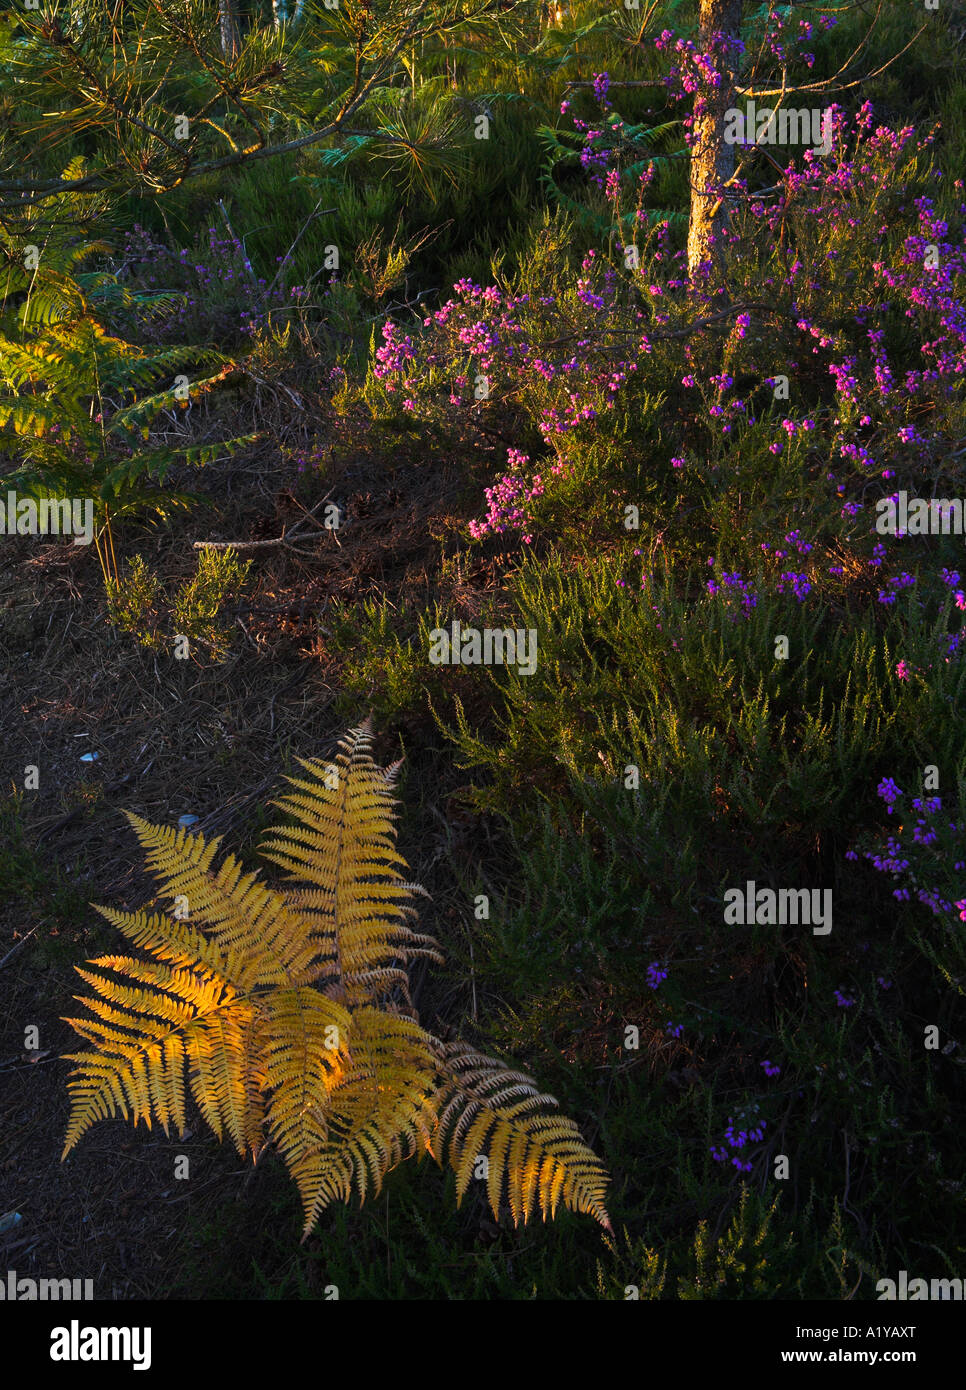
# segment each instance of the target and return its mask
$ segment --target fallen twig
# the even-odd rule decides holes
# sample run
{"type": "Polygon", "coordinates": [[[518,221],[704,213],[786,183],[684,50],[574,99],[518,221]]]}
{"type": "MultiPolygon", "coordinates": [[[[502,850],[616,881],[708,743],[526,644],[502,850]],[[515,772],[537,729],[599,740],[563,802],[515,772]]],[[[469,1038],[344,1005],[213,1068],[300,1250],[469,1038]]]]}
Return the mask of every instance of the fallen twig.
{"type": "Polygon", "coordinates": [[[7,961],[38,929],[39,923],[10,949],[0,961],[0,969],[7,961]]]}
{"type": "Polygon", "coordinates": [[[333,488],[320,499],[310,511],[304,514],[290,531],[283,528],[281,535],[271,539],[243,541],[195,541],[192,546],[196,550],[204,549],[221,550],[233,549],[241,551],[278,546],[304,554],[291,545],[292,539],[303,538],[304,534],[301,529],[307,520],[313,517],[318,508],[327,501],[335,489],[333,488]]]}

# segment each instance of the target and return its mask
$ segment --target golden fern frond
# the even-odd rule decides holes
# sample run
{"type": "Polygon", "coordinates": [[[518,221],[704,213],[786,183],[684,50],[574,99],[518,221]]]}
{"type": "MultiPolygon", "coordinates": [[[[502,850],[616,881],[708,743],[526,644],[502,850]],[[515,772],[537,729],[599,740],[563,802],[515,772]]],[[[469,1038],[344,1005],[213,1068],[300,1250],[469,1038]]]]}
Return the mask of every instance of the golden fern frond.
{"type": "Polygon", "coordinates": [[[588,1213],[610,1232],[611,1226],[603,1201],[608,1178],[598,1159],[583,1141],[573,1120],[546,1112],[557,1105],[555,1098],[540,1093],[531,1079],[462,1043],[442,1044],[438,1062],[444,1079],[436,1098],[439,1128],[434,1136],[434,1155],[442,1162],[444,1146],[457,1177],[457,1201],[461,1201],[476,1170],[478,1158],[486,1156],[487,1194],[494,1216],[499,1219],[500,1199],[505,1187],[514,1223],[526,1222],[537,1204],[544,1218],[554,1216],[560,1200],[571,1210],[588,1213]]]}
{"type": "MultiPolygon", "coordinates": [[[[336,940],[334,900],[332,895],[319,888],[290,889],[283,895],[287,904],[312,920],[314,933],[327,954],[334,955],[336,940]]],[[[406,954],[409,959],[426,958],[442,964],[445,960],[434,937],[407,928],[405,940],[406,954]]],[[[400,887],[414,894],[429,896],[419,884],[400,884],[400,887]]],[[[398,909],[404,918],[417,917],[416,911],[411,907],[402,903],[398,909]]],[[[338,974],[338,969],[333,960],[326,967],[333,973],[338,974]]]]}
{"type": "Polygon", "coordinates": [[[411,898],[423,890],[403,879],[394,839],[393,767],[384,775],[371,759],[371,725],[366,723],[343,739],[335,766],[303,761],[310,780],[292,779],[294,791],[276,804],[296,820],[263,841],[265,857],[281,865],[301,886],[277,893],[230,855],[213,867],[220,841],[127,816],[176,914],[97,908],[149,961],[108,954],[78,972],[95,993],[84,1001],[92,1017],[66,1020],[95,1050],[68,1056],[77,1065],[68,1083],[72,1104],[64,1156],[94,1121],[115,1115],[184,1128],[187,1076],[191,1094],[218,1138],[228,1133],[239,1152],[257,1155],[269,1140],[276,1144],[298,1187],[305,1215],[303,1241],[331,1201],[379,1191],[386,1174],[407,1156],[448,1153],[461,1201],[485,1149],[489,1201],[496,1217],[505,1191],[515,1224],[539,1208],[546,1219],[560,1204],[592,1215],[610,1231],[603,1198],[608,1178],[572,1121],[547,1111],[557,1104],[527,1077],[461,1043],[445,1045],[422,1028],[412,1005],[405,967],[417,956],[442,959],[434,938],[410,929],[411,898]]]}
{"type": "Polygon", "coordinates": [[[192,1093],[202,1113],[220,1141],[226,1129],[241,1157],[250,1152],[255,1156],[264,1145],[265,1103],[264,1097],[265,1075],[262,1059],[265,1043],[260,1015],[252,1005],[246,1004],[230,1013],[223,1011],[203,1020],[201,1026],[190,1031],[186,1040],[192,1093]]]}
{"type": "Polygon", "coordinates": [[[287,905],[309,924],[310,933],[318,945],[320,961],[320,976],[339,976],[339,969],[335,958],[336,942],[335,919],[332,899],[318,888],[305,889],[290,889],[285,892],[284,899],[287,905]]]}
{"type": "Polygon", "coordinates": [[[116,970],[144,986],[135,990],[106,976],[76,968],[101,998],[78,998],[95,1018],[66,1019],[78,1034],[94,1044],[96,1051],[69,1055],[78,1064],[68,1084],[73,1104],[64,1151],[66,1155],[93,1122],[119,1113],[137,1123],[143,1118],[150,1129],[153,1115],[167,1134],[169,1122],[184,1128],[184,1068],[187,1055],[194,1092],[219,1138],[225,1123],[243,1153],[255,1131],[243,1077],[249,1068],[250,1024],[254,1009],[223,979],[203,971],[179,969],[107,955],[90,962],[100,970],[116,970]]]}
{"type": "Polygon", "coordinates": [[[428,1151],[434,1112],[426,1103],[436,1077],[435,1040],[414,1021],[376,1008],[354,1010],[349,1069],[329,1096],[324,1118],[327,1135],[315,1152],[305,1152],[288,1165],[303,1201],[304,1215],[303,1240],[309,1235],[322,1211],[334,1200],[348,1201],[357,1193],[361,1205],[370,1190],[377,1194],[387,1173],[420,1150],[428,1151]]]}
{"type": "Polygon", "coordinates": [[[425,1141],[414,1125],[403,1133],[386,1136],[382,1130],[374,1126],[359,1126],[350,1147],[341,1142],[331,1144],[289,1165],[289,1170],[298,1187],[305,1215],[302,1236],[303,1243],[311,1233],[325,1209],[334,1201],[349,1202],[357,1192],[362,1202],[368,1189],[377,1195],[386,1174],[425,1146],[425,1141]]]}
{"type": "Polygon", "coordinates": [[[348,1142],[360,1124],[376,1124],[388,1136],[408,1127],[421,1111],[426,1095],[434,1089],[437,1069],[435,1040],[415,1020],[371,1006],[364,1006],[353,1010],[348,1067],[329,1099],[329,1130],[348,1142]]]}
{"type": "Polygon", "coordinates": [[[281,895],[261,883],[256,873],[243,873],[241,863],[232,855],[226,855],[216,874],[210,868],[221,838],[206,842],[202,835],[166,826],[156,826],[131,813],[125,813],[146,852],[146,864],[162,883],[164,895],[185,900],[189,914],[212,928],[211,938],[220,950],[229,954],[243,950],[251,968],[245,974],[251,983],[290,984],[310,976],[318,953],[316,944],[307,939],[307,925],[286,903],[281,895]]]}
{"type": "Polygon", "coordinates": [[[388,782],[371,757],[371,724],[367,721],[341,741],[335,764],[298,760],[311,779],[287,779],[295,790],[273,804],[298,822],[268,833],[260,847],[261,854],[287,871],[289,878],[316,885],[321,892],[317,899],[301,898],[303,911],[314,902],[320,934],[331,933],[340,979],[350,1005],[385,996],[397,986],[408,999],[408,978],[404,970],[413,956],[431,953],[437,943],[413,935],[406,922],[415,888],[397,872],[407,864],[395,848],[395,802],[388,782]]]}
{"type": "Polygon", "coordinates": [[[303,1239],[310,1233],[323,1209],[334,1199],[348,1200],[356,1193],[362,1203],[370,1189],[377,1194],[388,1171],[421,1148],[429,1149],[431,1111],[427,1110],[426,1101],[435,1084],[436,1073],[435,1040],[414,1021],[370,1006],[353,1011],[348,1066],[329,1095],[325,1110],[314,1117],[326,1130],[314,1153],[310,1149],[286,1161],[301,1193],[305,1215],[303,1239]]]}
{"type": "Polygon", "coordinates": [[[288,1170],[297,1187],[305,1215],[301,1240],[303,1244],[311,1232],[325,1208],[334,1201],[349,1201],[352,1194],[354,1167],[348,1154],[338,1146],[332,1145],[286,1160],[288,1170]]]}
{"type": "Polygon", "coordinates": [[[189,922],[144,911],[130,912],[93,904],[94,909],[120,930],[133,945],[149,951],[160,960],[186,967],[197,968],[198,962],[214,974],[223,976],[241,991],[247,984],[243,961],[224,953],[189,922]]]}
{"type": "Polygon", "coordinates": [[[338,1087],[349,1066],[349,1040],[354,1022],[346,1009],[314,988],[274,989],[263,997],[268,1030],[265,1057],[265,1083],[272,1093],[268,1114],[270,1132],[280,1149],[295,1161],[324,1144],[327,1136],[325,1113],[330,1092],[338,1087]]]}
{"type": "Polygon", "coordinates": [[[294,1143],[301,1093],[314,1103],[326,1095],[314,1088],[319,1064],[306,1067],[306,1058],[316,1056],[319,1017],[347,1033],[351,1019],[339,1005],[303,985],[316,976],[316,944],[309,939],[309,924],[228,855],[216,874],[210,868],[219,843],[129,816],[153,869],[182,912],[214,927],[209,938],[188,921],[145,912],[129,913],[98,909],[136,945],[153,953],[159,962],[146,963],[114,955],[97,962],[148,988],[137,989],[79,971],[108,1002],[85,1001],[98,1020],[68,1019],[78,1033],[93,1042],[100,1052],[73,1055],[80,1066],[70,1082],[74,1103],[65,1153],[93,1121],[118,1112],[149,1122],[153,1112],[165,1127],[172,1116],[183,1126],[183,1069],[187,1063],[192,1093],[218,1138],[227,1130],[241,1153],[262,1147],[267,1092],[275,1091],[273,1115],[286,1143],[294,1143]],[[265,999],[255,992],[267,984],[291,986],[265,999]]]}

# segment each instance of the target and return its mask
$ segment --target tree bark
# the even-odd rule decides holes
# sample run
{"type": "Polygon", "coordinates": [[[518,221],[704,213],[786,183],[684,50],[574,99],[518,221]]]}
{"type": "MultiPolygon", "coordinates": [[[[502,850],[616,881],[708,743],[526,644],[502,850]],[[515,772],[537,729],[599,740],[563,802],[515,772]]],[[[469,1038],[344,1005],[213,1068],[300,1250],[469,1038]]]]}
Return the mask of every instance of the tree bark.
{"type": "MultiPolygon", "coordinates": [[[[702,263],[711,261],[713,277],[718,266],[721,234],[726,224],[727,208],[718,190],[734,174],[736,149],[724,140],[724,114],[734,103],[733,58],[716,58],[716,65],[722,73],[721,85],[715,89],[703,84],[695,95],[695,113],[690,164],[691,199],[687,252],[689,273],[693,279],[702,263]]],[[[742,9],[741,0],[700,0],[700,27],[702,46],[705,50],[712,35],[723,35],[729,38],[739,38],[742,9]]]]}
{"type": "Polygon", "coordinates": [[[303,17],[304,5],[304,0],[294,0],[294,4],[287,0],[272,0],[274,26],[277,30],[287,23],[293,30],[299,25],[303,17]]]}
{"type": "Polygon", "coordinates": [[[237,11],[237,0],[218,0],[218,13],[221,48],[223,56],[228,61],[235,61],[239,54],[241,46],[237,11]]]}

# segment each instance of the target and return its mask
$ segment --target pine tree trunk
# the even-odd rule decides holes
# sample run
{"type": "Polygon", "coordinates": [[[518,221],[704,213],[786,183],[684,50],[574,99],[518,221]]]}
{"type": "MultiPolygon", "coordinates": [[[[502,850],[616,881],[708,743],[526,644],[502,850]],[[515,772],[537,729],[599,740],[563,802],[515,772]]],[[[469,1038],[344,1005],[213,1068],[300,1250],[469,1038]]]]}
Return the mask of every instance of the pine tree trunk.
{"type": "Polygon", "coordinates": [[[223,57],[229,61],[233,61],[237,58],[240,51],[240,38],[237,11],[237,0],[218,0],[218,11],[220,38],[223,57]]]}
{"type": "MultiPolygon", "coordinates": [[[[726,222],[727,209],[716,191],[735,171],[735,146],[724,140],[724,113],[734,105],[734,85],[729,73],[732,60],[718,57],[716,67],[725,69],[719,88],[701,87],[695,97],[697,115],[694,123],[690,167],[691,196],[688,241],[688,266],[691,277],[703,262],[710,261],[715,265],[718,244],[712,244],[711,237],[719,238],[726,222]]],[[[739,36],[742,7],[741,0],[700,0],[700,25],[702,41],[716,33],[735,39],[739,36]]]]}

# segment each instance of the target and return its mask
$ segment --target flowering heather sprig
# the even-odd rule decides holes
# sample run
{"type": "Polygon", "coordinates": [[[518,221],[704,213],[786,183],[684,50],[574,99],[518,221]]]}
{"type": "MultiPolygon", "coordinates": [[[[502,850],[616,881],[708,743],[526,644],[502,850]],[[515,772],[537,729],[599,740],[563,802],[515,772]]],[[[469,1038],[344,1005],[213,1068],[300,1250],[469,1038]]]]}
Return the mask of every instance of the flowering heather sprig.
{"type": "Polygon", "coordinates": [[[123,242],[121,276],[132,275],[154,294],[163,289],[172,294],[172,302],[159,311],[157,305],[135,310],[142,316],[141,330],[146,340],[164,342],[206,328],[210,333],[213,316],[230,313],[237,316],[237,330],[249,337],[278,318],[289,319],[294,305],[309,293],[304,285],[288,285],[286,278],[292,259],[290,254],[276,258],[277,271],[270,285],[264,277],[257,277],[240,239],[233,234],[222,236],[214,226],[199,235],[194,250],[175,250],[154,241],[153,237],[137,223],[123,242]],[[229,290],[224,299],[217,291],[229,290]]]}
{"type": "Polygon", "coordinates": [[[593,89],[595,99],[603,109],[610,109],[611,105],[607,98],[607,95],[610,84],[610,78],[607,72],[593,75],[593,89]]]}
{"type": "Polygon", "coordinates": [[[803,602],[812,589],[812,585],[807,575],[790,571],[781,572],[776,588],[778,593],[784,593],[789,586],[798,602],[803,602]]]}
{"type": "MultiPolygon", "coordinates": [[[[899,901],[910,901],[913,897],[937,915],[956,915],[964,921],[962,877],[966,864],[966,850],[963,843],[963,825],[949,818],[948,812],[944,812],[941,796],[913,797],[903,824],[861,852],[877,871],[889,874],[897,883],[892,895],[899,901]]],[[[883,778],[876,791],[885,804],[890,816],[905,795],[892,778],[883,778]]],[[[855,860],[859,856],[851,850],[846,857],[855,860]]]]}
{"type": "MultiPolygon", "coordinates": [[[[914,586],[917,578],[904,570],[899,574],[890,578],[887,582],[885,589],[879,591],[878,601],[885,605],[895,604],[897,596],[897,591],[914,586]]],[[[899,671],[897,666],[897,673],[901,678],[905,678],[899,671]]],[[[898,665],[905,666],[903,661],[898,665]]]]}
{"type": "MultiPolygon", "coordinates": [[[[390,321],[383,325],[382,334],[384,341],[383,346],[375,350],[376,366],[373,370],[374,376],[380,380],[402,369],[405,364],[414,360],[413,342],[411,336],[397,337],[397,327],[390,321]]],[[[386,389],[391,390],[395,389],[390,382],[386,389]]]]}
{"type": "Polygon", "coordinates": [[[877,788],[877,795],[886,802],[887,812],[891,814],[896,800],[904,794],[893,778],[883,778],[877,788]]]}
{"type": "MultiPolygon", "coordinates": [[[[721,1145],[711,1145],[710,1152],[714,1162],[723,1163],[729,1161],[739,1172],[751,1172],[753,1165],[751,1161],[739,1155],[749,1146],[763,1141],[767,1122],[758,1119],[754,1124],[748,1121],[737,1122],[730,1116],[721,1145]],[[747,1124],[747,1128],[738,1126],[747,1124]]],[[[754,1106],[753,1113],[757,1113],[758,1107],[754,1106]]]]}
{"type": "Polygon", "coordinates": [[[757,605],[759,599],[754,591],[750,581],[743,579],[738,570],[730,573],[724,572],[721,576],[720,584],[716,579],[709,579],[706,584],[707,592],[711,597],[723,591],[726,595],[735,594],[741,594],[741,608],[747,616],[757,605]]]}
{"type": "MultiPolygon", "coordinates": [[[[519,530],[532,522],[530,504],[543,495],[545,490],[543,475],[539,472],[533,474],[529,484],[519,474],[530,461],[527,455],[516,449],[507,450],[509,471],[492,487],[485,489],[488,506],[487,514],[482,523],[471,519],[468,530],[474,539],[480,539],[489,534],[502,534],[509,530],[519,530]]],[[[550,474],[558,476],[567,471],[567,462],[561,459],[549,467],[550,474]]],[[[530,535],[522,537],[525,542],[531,539],[530,535]]]]}
{"type": "MultiPolygon", "coordinates": [[[[966,265],[966,243],[955,240],[927,197],[909,200],[906,215],[915,222],[905,239],[892,211],[903,162],[927,148],[931,137],[875,125],[866,105],[850,123],[844,109],[832,109],[837,143],[829,157],[788,163],[773,199],[747,201],[733,231],[723,233],[725,258],[734,255],[733,271],[775,307],[766,340],[783,374],[798,369],[803,343],[836,385],[834,404],[810,415],[756,418],[751,402],[728,394],[752,362],[739,359],[754,322],[759,350],[762,325],[742,306],[727,329],[727,354],[716,331],[689,338],[666,351],[681,354],[681,383],[690,394],[670,463],[676,471],[684,466],[683,443],[693,432],[724,440],[764,427],[772,434],[765,447],[776,457],[794,448],[808,469],[822,456],[834,458],[838,472],[828,474],[842,519],[858,517],[869,472],[892,478],[940,458],[952,435],[954,394],[966,372],[966,310],[958,291],[966,265]],[[887,351],[882,315],[904,312],[922,352],[914,371],[905,370],[887,351]],[[807,220],[809,232],[792,255],[776,261],[774,248],[787,217],[807,220]],[[945,401],[948,409],[926,436],[912,421],[945,401]],[[834,329],[827,322],[829,295],[851,294],[852,312],[836,310],[834,329]],[[926,266],[925,246],[938,245],[941,266],[926,266]],[[875,402],[874,411],[859,414],[858,400],[875,402]]],[[[677,313],[680,287],[689,290],[689,302],[716,312],[713,289],[682,276],[684,251],[671,251],[666,224],[657,225],[649,265],[639,262],[624,276],[590,250],[575,281],[563,294],[528,297],[463,280],[417,335],[388,324],[373,370],[389,389],[401,383],[408,408],[444,408],[429,381],[448,372],[450,404],[463,409],[489,409],[498,400],[521,402],[558,458],[564,440],[614,408],[677,313]],[[470,393],[475,375],[487,377],[486,407],[470,393]]],[[[626,208],[625,195],[636,196],[637,180],[621,178],[623,152],[616,122],[576,120],[586,173],[607,197],[617,228],[634,224],[641,208],[626,208]]],[[[532,480],[509,474],[487,490],[488,516],[473,525],[476,538],[497,530],[530,533],[533,510],[556,470],[546,468],[532,480]]],[[[675,60],[698,86],[710,86],[741,54],[711,45],[704,54],[684,39],[674,41],[675,60]]],[[[817,553],[809,571],[779,569],[769,582],[803,603],[825,572],[852,583],[848,567],[823,565],[817,553]]],[[[913,578],[904,569],[858,595],[891,607],[913,578]]],[[[771,552],[778,561],[809,546],[794,533],[771,552]]],[[[609,74],[597,73],[594,88],[598,106],[612,101],[609,74]]],[[[962,652],[961,634],[946,635],[941,655],[948,660],[962,652]]],[[[708,592],[738,591],[730,576],[714,580],[708,592]]],[[[747,614],[758,600],[748,586],[741,591],[741,606],[747,614]]],[[[883,566],[887,548],[877,544],[869,564],[883,566]]],[[[955,591],[956,607],[966,612],[966,587],[955,591]]],[[[665,30],[656,46],[667,49],[675,37],[665,30]]],[[[719,456],[699,467],[717,470],[719,456]]]]}

